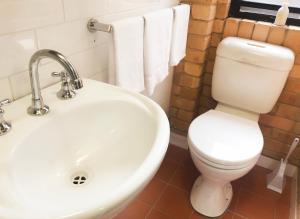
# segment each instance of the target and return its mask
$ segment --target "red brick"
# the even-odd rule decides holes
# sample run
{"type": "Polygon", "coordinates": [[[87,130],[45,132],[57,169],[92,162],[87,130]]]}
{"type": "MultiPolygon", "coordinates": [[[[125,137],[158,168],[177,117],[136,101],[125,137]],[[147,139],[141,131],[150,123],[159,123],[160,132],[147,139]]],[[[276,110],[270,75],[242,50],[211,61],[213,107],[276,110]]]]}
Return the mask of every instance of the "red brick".
{"type": "Polygon", "coordinates": [[[251,20],[248,20],[247,19],[240,21],[240,23],[238,33],[238,37],[250,39],[252,35],[255,24],[255,21],[251,20]]]}
{"type": "Polygon", "coordinates": [[[289,77],[296,78],[300,78],[300,65],[296,65],[298,64],[294,65],[290,73],[289,77]]]}
{"type": "Polygon", "coordinates": [[[293,129],[293,125],[296,123],[294,121],[284,118],[281,117],[268,115],[265,114],[260,116],[260,123],[264,125],[272,127],[277,128],[288,131],[291,131],[293,129]]]}
{"type": "Polygon", "coordinates": [[[224,26],[225,22],[225,20],[221,19],[216,19],[214,20],[213,31],[215,33],[223,33],[224,26]]]}
{"type": "Polygon", "coordinates": [[[228,2],[224,3],[218,2],[216,12],[216,18],[219,19],[224,19],[228,17],[229,7],[230,9],[230,4],[226,3],[228,2]]]}
{"type": "Polygon", "coordinates": [[[296,52],[294,53],[300,53],[300,27],[296,27],[290,26],[287,32],[284,43],[283,45],[289,48],[290,48],[296,52]]]}
{"type": "Polygon", "coordinates": [[[200,78],[191,76],[183,73],[174,73],[174,83],[181,86],[192,88],[198,88],[202,85],[201,84],[200,78]]]}
{"type": "Polygon", "coordinates": [[[193,111],[195,109],[195,105],[196,105],[195,101],[186,99],[179,97],[175,97],[174,95],[171,99],[171,106],[181,109],[187,110],[189,111],[193,111]]]}
{"type": "Polygon", "coordinates": [[[293,106],[285,104],[280,104],[278,110],[276,114],[285,118],[297,121],[300,121],[300,108],[298,107],[293,106]]]}
{"type": "Polygon", "coordinates": [[[211,38],[210,35],[203,35],[189,34],[188,36],[188,40],[187,44],[188,48],[202,50],[202,51],[207,49],[209,45],[210,39],[211,38]]]}
{"type": "Polygon", "coordinates": [[[191,123],[183,121],[179,119],[172,117],[170,119],[172,127],[182,131],[187,131],[189,127],[189,124],[191,123]]]}
{"type": "Polygon", "coordinates": [[[192,8],[191,16],[195,19],[209,21],[214,19],[215,18],[216,10],[216,5],[202,4],[194,4],[193,3],[192,8]]]}
{"type": "Polygon", "coordinates": [[[300,107],[300,93],[296,93],[287,91],[283,91],[285,92],[282,92],[280,98],[279,97],[279,102],[284,103],[291,105],[293,105],[299,107],[300,107]]]}
{"type": "Polygon", "coordinates": [[[211,34],[213,26],[213,21],[206,21],[194,20],[190,20],[189,25],[189,33],[194,34],[203,35],[207,35],[211,34]]]}
{"type": "Polygon", "coordinates": [[[223,37],[233,36],[237,36],[237,34],[238,32],[240,19],[234,18],[228,18],[226,21],[223,35],[225,36],[223,37]]]}
{"type": "Polygon", "coordinates": [[[187,49],[187,54],[185,58],[185,60],[191,62],[199,64],[201,64],[205,62],[206,54],[206,52],[201,50],[191,49],[187,49]]]}

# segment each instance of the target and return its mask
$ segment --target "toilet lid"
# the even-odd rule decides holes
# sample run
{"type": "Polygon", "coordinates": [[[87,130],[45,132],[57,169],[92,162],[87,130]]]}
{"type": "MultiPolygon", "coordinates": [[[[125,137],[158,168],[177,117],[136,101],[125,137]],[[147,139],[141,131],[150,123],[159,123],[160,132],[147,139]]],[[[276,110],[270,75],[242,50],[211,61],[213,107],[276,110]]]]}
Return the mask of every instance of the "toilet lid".
{"type": "Polygon", "coordinates": [[[206,113],[198,117],[191,123],[188,135],[190,147],[201,156],[209,161],[226,166],[241,166],[248,163],[259,156],[263,147],[263,137],[257,122],[219,111],[215,110],[211,110],[206,113]]]}

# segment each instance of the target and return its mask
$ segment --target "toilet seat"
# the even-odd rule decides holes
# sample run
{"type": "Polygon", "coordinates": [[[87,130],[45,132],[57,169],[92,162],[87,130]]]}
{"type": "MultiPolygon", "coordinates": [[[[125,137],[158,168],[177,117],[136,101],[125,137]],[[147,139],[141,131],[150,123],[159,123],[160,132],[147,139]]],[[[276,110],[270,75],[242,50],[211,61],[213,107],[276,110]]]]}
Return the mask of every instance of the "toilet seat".
{"type": "Polygon", "coordinates": [[[191,151],[196,154],[198,158],[209,165],[222,169],[238,169],[243,168],[256,161],[262,150],[263,146],[263,137],[257,122],[227,113],[215,110],[211,110],[196,118],[190,125],[188,136],[189,144],[191,151]]]}

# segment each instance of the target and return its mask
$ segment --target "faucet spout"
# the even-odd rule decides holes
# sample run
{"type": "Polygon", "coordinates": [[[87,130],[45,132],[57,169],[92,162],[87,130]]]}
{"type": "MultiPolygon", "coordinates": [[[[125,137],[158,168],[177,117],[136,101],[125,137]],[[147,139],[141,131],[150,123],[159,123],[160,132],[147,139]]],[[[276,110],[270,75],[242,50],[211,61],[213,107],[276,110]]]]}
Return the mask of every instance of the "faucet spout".
{"type": "Polygon", "coordinates": [[[65,56],[60,53],[56,51],[47,49],[43,49],[38,51],[32,55],[29,65],[29,71],[31,87],[32,95],[32,103],[27,112],[31,115],[35,115],[40,116],[45,114],[49,112],[49,107],[44,104],[41,92],[38,69],[40,61],[45,58],[49,58],[61,64],[61,65],[70,77],[72,85],[75,89],[79,89],[83,87],[82,81],[78,73],[75,69],[73,65],[69,62],[65,56]]]}

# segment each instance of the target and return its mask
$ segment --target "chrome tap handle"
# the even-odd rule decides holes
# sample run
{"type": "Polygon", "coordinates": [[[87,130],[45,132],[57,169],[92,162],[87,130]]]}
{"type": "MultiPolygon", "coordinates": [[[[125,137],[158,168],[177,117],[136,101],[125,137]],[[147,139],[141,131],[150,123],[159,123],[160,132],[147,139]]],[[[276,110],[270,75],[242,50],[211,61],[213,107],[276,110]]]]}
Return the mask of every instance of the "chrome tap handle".
{"type": "MultiPolygon", "coordinates": [[[[5,99],[1,101],[0,102],[0,116],[4,116],[3,115],[4,113],[4,109],[3,111],[2,106],[4,106],[10,104],[12,102],[11,99],[5,99]]],[[[0,123],[1,121],[1,117],[0,118],[0,123]]]]}
{"type": "Polygon", "coordinates": [[[57,96],[59,99],[63,99],[64,100],[74,98],[76,94],[74,90],[73,84],[71,83],[71,79],[69,74],[67,72],[61,71],[63,72],[53,72],[51,75],[54,77],[60,77],[61,79],[61,88],[59,92],[58,90],[57,96]]]}
{"type": "Polygon", "coordinates": [[[3,106],[10,104],[12,102],[11,99],[5,99],[1,101],[0,102],[0,136],[6,134],[11,128],[11,124],[9,122],[5,121],[4,116],[5,111],[2,109],[2,105],[3,106]]]}
{"type": "Polygon", "coordinates": [[[3,106],[10,104],[12,101],[11,99],[5,99],[1,101],[0,102],[0,108],[3,106]]]}
{"type": "Polygon", "coordinates": [[[61,79],[68,78],[69,77],[67,73],[63,71],[61,72],[52,72],[51,75],[53,77],[61,77],[61,79]]]}

